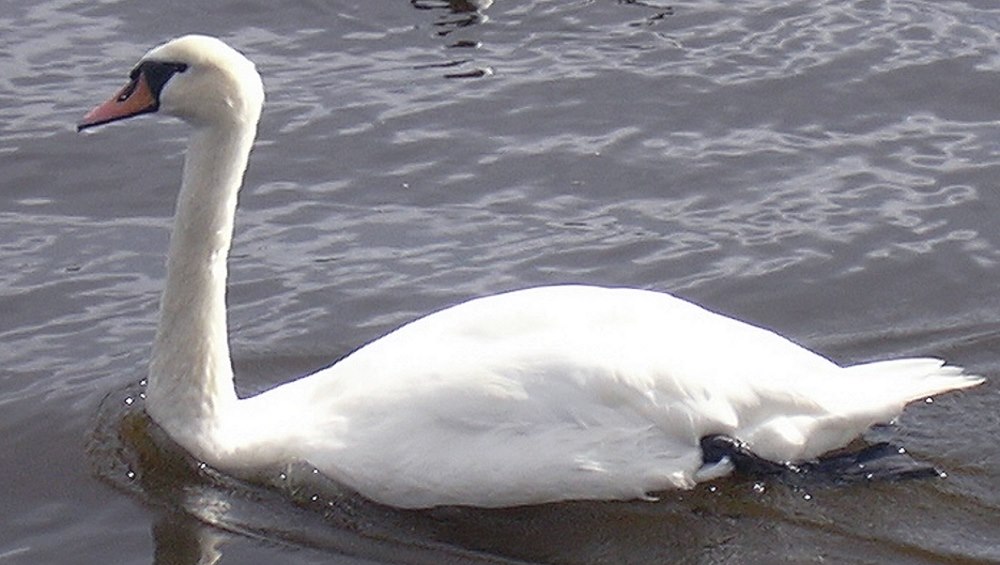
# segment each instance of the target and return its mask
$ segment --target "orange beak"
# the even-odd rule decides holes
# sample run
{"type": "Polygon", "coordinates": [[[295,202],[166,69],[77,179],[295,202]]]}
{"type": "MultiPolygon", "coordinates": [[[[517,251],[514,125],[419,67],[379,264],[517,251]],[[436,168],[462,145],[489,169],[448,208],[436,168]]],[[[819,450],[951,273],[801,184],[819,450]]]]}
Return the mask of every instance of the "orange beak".
{"type": "Polygon", "coordinates": [[[150,88],[145,77],[141,73],[122,88],[109,100],[99,105],[86,114],[78,125],[78,131],[145,113],[153,112],[158,109],[159,103],[150,88]]]}

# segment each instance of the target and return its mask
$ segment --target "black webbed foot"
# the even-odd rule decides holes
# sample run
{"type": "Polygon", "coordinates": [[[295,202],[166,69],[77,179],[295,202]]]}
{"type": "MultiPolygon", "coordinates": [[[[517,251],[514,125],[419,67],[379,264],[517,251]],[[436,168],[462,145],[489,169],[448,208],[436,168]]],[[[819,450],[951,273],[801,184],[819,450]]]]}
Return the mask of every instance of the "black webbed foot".
{"type": "Polygon", "coordinates": [[[820,458],[815,461],[802,464],[798,466],[801,472],[820,475],[834,482],[883,481],[932,478],[941,476],[940,472],[932,465],[915,460],[903,449],[883,442],[868,446],[858,451],[841,453],[820,458]]]}
{"type": "Polygon", "coordinates": [[[868,446],[856,451],[844,452],[825,456],[812,461],[792,464],[776,462],[759,457],[748,448],[745,443],[737,439],[721,435],[704,436],[700,441],[704,464],[708,465],[719,462],[726,458],[731,462],[736,472],[749,477],[775,477],[798,484],[805,482],[818,483],[845,483],[933,478],[941,476],[940,472],[931,465],[915,460],[903,449],[884,442],[868,446]]]}
{"type": "Polygon", "coordinates": [[[716,463],[727,457],[733,465],[737,473],[754,476],[774,475],[783,473],[788,471],[788,467],[784,464],[771,461],[760,457],[750,451],[744,442],[728,436],[720,435],[712,435],[701,438],[700,443],[704,464],[716,463]]]}

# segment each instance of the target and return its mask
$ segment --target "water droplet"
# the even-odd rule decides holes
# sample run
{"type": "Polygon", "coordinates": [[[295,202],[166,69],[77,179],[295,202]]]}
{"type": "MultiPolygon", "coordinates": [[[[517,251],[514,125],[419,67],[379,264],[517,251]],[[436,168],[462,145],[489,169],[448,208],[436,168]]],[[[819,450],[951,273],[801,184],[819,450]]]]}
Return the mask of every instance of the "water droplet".
{"type": "Polygon", "coordinates": [[[130,406],[133,404],[134,400],[132,397],[126,397],[124,401],[125,405],[130,406]]]}
{"type": "Polygon", "coordinates": [[[199,470],[204,470],[207,468],[207,464],[204,462],[199,462],[198,467],[199,470]]]}
{"type": "Polygon", "coordinates": [[[753,491],[757,494],[763,494],[766,490],[766,486],[762,483],[758,482],[753,485],[753,491]]]}
{"type": "Polygon", "coordinates": [[[807,493],[803,495],[803,499],[807,501],[811,501],[812,499],[812,495],[808,493],[807,493]]]}
{"type": "Polygon", "coordinates": [[[127,478],[130,479],[130,480],[135,478],[136,476],[135,472],[131,470],[128,470],[126,474],[127,478]]]}
{"type": "Polygon", "coordinates": [[[925,403],[929,404],[933,404],[934,402],[933,398],[929,398],[931,397],[925,399],[925,403]]]}
{"type": "Polygon", "coordinates": [[[318,495],[312,495],[311,500],[313,502],[315,502],[319,500],[319,499],[318,495]]]}
{"type": "Polygon", "coordinates": [[[714,485],[710,485],[708,488],[709,492],[715,493],[719,489],[714,485]]]}
{"type": "Polygon", "coordinates": [[[287,481],[287,476],[286,474],[282,472],[283,473],[279,473],[279,480],[285,481],[286,479],[287,481]]]}

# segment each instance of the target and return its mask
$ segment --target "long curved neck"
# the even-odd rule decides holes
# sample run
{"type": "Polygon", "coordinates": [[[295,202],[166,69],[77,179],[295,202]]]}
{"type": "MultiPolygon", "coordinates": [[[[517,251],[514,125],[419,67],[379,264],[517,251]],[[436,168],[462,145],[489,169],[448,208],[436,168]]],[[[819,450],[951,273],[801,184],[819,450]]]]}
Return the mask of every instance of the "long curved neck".
{"type": "Polygon", "coordinates": [[[237,198],[256,131],[256,120],[250,122],[217,124],[196,129],[190,140],[185,161],[182,186],[178,198],[167,263],[166,287],[163,293],[147,388],[147,409],[155,420],[183,444],[183,436],[205,437],[204,428],[214,426],[222,412],[236,401],[228,342],[225,298],[228,255],[232,238],[237,198]]]}

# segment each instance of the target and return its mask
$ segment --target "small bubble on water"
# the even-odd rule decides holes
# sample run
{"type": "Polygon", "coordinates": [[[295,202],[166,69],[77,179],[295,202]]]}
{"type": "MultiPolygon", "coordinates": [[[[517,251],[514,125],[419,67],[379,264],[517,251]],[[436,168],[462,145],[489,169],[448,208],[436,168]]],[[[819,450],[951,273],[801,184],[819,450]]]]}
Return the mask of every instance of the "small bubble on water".
{"type": "Polygon", "coordinates": [[[134,399],[131,397],[126,397],[124,400],[125,405],[130,406],[134,403],[134,399]]]}
{"type": "Polygon", "coordinates": [[[753,484],[753,492],[757,494],[763,494],[766,490],[766,486],[762,483],[758,482],[753,484]]]}
{"type": "Polygon", "coordinates": [[[803,496],[803,500],[807,501],[811,501],[813,497],[812,496],[811,494],[807,493],[806,492],[803,496]]]}
{"type": "Polygon", "coordinates": [[[127,478],[131,480],[131,479],[135,479],[136,475],[134,471],[130,470],[126,472],[126,474],[127,478]]]}
{"type": "Polygon", "coordinates": [[[933,398],[928,397],[928,398],[925,399],[925,403],[928,404],[933,404],[934,402],[933,398]]]}

